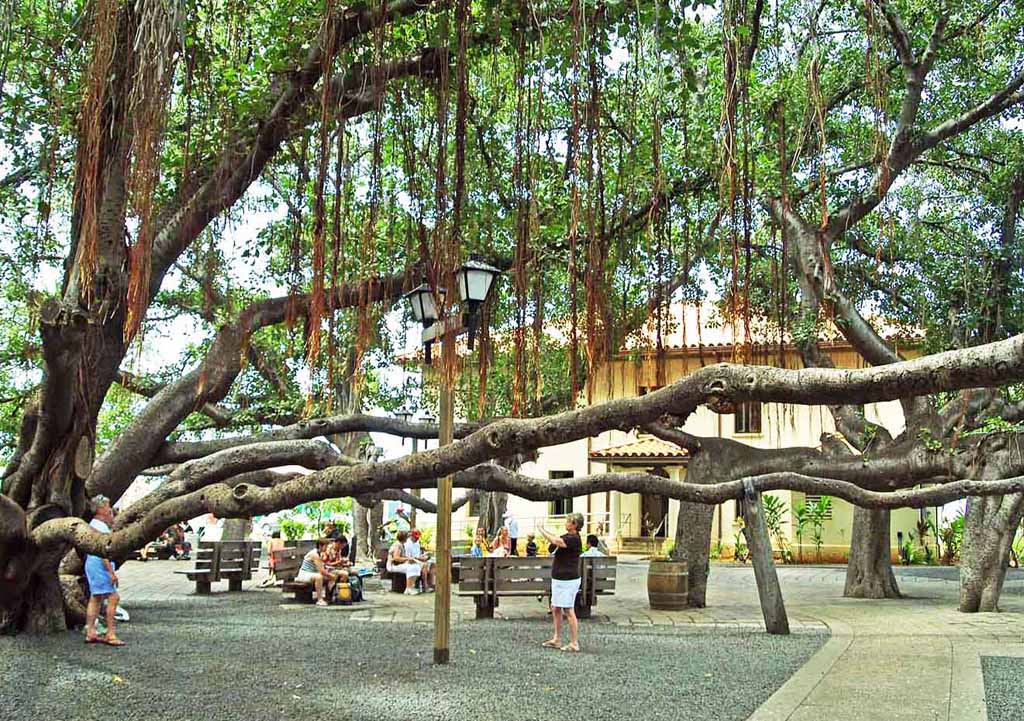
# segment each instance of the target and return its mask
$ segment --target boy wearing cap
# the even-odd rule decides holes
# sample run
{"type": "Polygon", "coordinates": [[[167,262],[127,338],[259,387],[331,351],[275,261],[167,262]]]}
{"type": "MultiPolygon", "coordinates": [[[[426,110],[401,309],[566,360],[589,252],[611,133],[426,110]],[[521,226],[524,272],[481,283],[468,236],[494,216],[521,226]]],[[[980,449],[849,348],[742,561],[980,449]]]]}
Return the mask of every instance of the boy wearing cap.
{"type": "Polygon", "coordinates": [[[409,539],[405,543],[404,550],[405,556],[412,558],[419,562],[422,568],[422,572],[421,577],[424,591],[433,591],[435,586],[434,575],[434,563],[430,558],[429,554],[423,552],[420,544],[421,532],[415,528],[410,531],[409,539]]]}

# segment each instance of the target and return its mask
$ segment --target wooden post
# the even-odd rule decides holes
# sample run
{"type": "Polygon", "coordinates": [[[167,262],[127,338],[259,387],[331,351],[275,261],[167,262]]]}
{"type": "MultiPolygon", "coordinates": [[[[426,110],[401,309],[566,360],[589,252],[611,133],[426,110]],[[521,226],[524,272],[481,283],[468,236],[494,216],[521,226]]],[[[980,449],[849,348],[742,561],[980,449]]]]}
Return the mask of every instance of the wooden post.
{"type": "MultiPolygon", "coordinates": [[[[416,528],[417,524],[417,508],[413,505],[410,510],[410,514],[409,516],[411,528],[416,528]]],[[[412,451],[412,455],[416,455],[418,452],[418,438],[411,438],[412,451]]],[[[411,494],[417,498],[421,497],[421,488],[415,488],[411,490],[411,494]]]]}
{"type": "MultiPolygon", "coordinates": [[[[434,621],[434,644],[433,655],[435,664],[447,664],[449,660],[449,637],[451,590],[451,531],[452,477],[448,475],[438,480],[437,515],[436,562],[436,579],[434,621]]],[[[454,423],[453,392],[448,374],[442,370],[440,377],[439,447],[452,444],[454,423]]],[[[454,333],[445,333],[442,343],[446,344],[454,342],[454,333]]],[[[442,357],[447,357],[442,350],[442,357]]]]}
{"type": "Polygon", "coordinates": [[[749,479],[744,482],[744,496],[742,500],[742,513],[744,520],[743,532],[746,537],[754,570],[762,612],[768,634],[783,635],[789,634],[789,624],[773,559],[771,541],[765,520],[760,496],[749,479]]]}

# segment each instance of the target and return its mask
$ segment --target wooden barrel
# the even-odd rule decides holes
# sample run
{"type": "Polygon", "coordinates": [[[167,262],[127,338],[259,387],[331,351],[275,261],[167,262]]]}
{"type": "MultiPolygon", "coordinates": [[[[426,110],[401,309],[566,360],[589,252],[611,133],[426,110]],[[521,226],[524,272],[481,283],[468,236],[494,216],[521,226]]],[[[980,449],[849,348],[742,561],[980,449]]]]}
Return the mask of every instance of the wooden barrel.
{"type": "Polygon", "coordinates": [[[684,561],[662,560],[652,560],[649,565],[647,581],[650,608],[658,610],[681,610],[687,608],[688,582],[688,572],[687,565],[684,561]]]}

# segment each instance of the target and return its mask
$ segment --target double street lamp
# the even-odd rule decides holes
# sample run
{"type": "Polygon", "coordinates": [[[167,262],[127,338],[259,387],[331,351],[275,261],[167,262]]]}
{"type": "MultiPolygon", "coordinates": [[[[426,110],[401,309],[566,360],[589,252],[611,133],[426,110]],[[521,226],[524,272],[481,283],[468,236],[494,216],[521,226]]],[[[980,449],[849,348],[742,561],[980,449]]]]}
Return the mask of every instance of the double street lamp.
{"type": "MultiPolygon", "coordinates": [[[[451,318],[442,317],[447,291],[443,288],[435,288],[425,283],[405,294],[413,316],[423,327],[422,337],[425,365],[431,365],[431,345],[439,338],[445,350],[464,331],[468,332],[468,348],[472,350],[479,312],[489,295],[495,278],[502,272],[474,255],[454,273],[460,299],[466,304],[466,311],[460,320],[457,315],[451,318]]],[[[448,664],[451,591],[451,529],[452,477],[448,475],[438,480],[437,509],[436,571],[437,575],[434,615],[434,663],[448,664]]],[[[454,411],[453,392],[450,373],[440,373],[439,447],[453,442],[454,411]]]]}
{"type": "MultiPolygon", "coordinates": [[[[456,328],[455,332],[468,331],[468,348],[472,352],[480,308],[486,302],[495,278],[501,273],[500,269],[494,267],[484,262],[476,256],[473,256],[456,271],[455,278],[460,299],[466,304],[467,308],[462,318],[463,328],[456,328]]],[[[444,337],[448,335],[447,319],[441,319],[447,293],[445,288],[434,288],[426,282],[405,294],[413,316],[424,328],[423,340],[426,365],[431,365],[431,344],[440,336],[444,337]],[[442,320],[446,321],[438,327],[438,321],[442,320]]]]}

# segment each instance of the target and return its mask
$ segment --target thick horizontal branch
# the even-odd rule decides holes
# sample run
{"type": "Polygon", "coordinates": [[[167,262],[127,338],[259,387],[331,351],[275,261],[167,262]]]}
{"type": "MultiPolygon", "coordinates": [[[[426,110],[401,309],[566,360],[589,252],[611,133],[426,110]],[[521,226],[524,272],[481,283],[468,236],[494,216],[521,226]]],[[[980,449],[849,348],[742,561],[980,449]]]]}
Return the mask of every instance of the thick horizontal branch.
{"type": "MultiPolygon", "coordinates": [[[[424,512],[433,514],[437,514],[437,507],[435,503],[401,489],[390,489],[374,493],[372,498],[379,500],[396,500],[424,512]]],[[[452,501],[452,512],[456,511],[477,497],[479,491],[471,490],[452,501]]],[[[362,506],[368,506],[370,497],[363,496],[356,499],[362,506]]]]}
{"type": "MultiPolygon", "coordinates": [[[[406,422],[399,419],[361,414],[355,414],[303,421],[290,426],[258,434],[203,441],[167,443],[153,460],[153,464],[181,463],[234,447],[274,441],[306,439],[345,433],[368,432],[382,433],[406,438],[427,439],[437,439],[439,430],[436,424],[406,422]]],[[[481,424],[457,424],[455,428],[455,438],[463,438],[479,428],[481,424]]]]}
{"type": "Polygon", "coordinates": [[[162,503],[239,474],[290,465],[299,465],[316,471],[337,464],[339,454],[330,444],[308,440],[270,442],[231,448],[179,466],[170,476],[168,481],[134,503],[122,512],[118,518],[116,527],[122,528],[138,520],[162,503]]]}
{"type": "MultiPolygon", "coordinates": [[[[122,370],[118,374],[118,383],[126,389],[143,397],[153,399],[167,384],[152,383],[128,371],[122,370]]],[[[234,414],[231,410],[209,403],[204,403],[197,411],[213,420],[218,426],[226,426],[230,423],[234,414]]]]}
{"type": "MultiPolygon", "coordinates": [[[[399,459],[345,468],[330,468],[268,488],[218,483],[157,505],[134,525],[105,539],[89,532],[86,524],[68,520],[50,522],[39,528],[39,538],[51,542],[68,541],[91,552],[117,555],[144,539],[148,533],[157,534],[171,522],[210,511],[221,517],[249,516],[277,510],[312,500],[369,494],[389,489],[420,487],[436,478],[472,468],[475,488],[506,471],[490,463],[485,469],[473,468],[488,461],[547,446],[558,445],[613,429],[627,429],[654,422],[667,415],[685,419],[701,402],[719,408],[732,408],[744,401],[778,402],[817,405],[824,403],[869,403],[913,395],[1018,381],[1024,378],[1024,335],[1003,341],[878,367],[844,370],[817,368],[799,370],[723,364],[705,367],[676,383],[642,397],[619,399],[541,419],[505,419],[496,421],[447,446],[399,459]]],[[[995,487],[1003,494],[1020,489],[1006,483],[996,486],[986,483],[960,482],[963,493],[987,493],[995,487]]],[[[628,474],[614,474],[616,486],[607,481],[607,488],[631,491],[636,480],[628,474]]],[[[537,489],[508,487],[500,489],[528,496],[537,489]]],[[[548,481],[535,481],[564,495],[573,495],[548,481]]],[[[798,478],[795,473],[782,478],[798,478]]],[[[929,496],[929,504],[939,497],[929,496]]]]}
{"type": "MultiPolygon", "coordinates": [[[[1002,495],[1024,492],[1024,476],[995,481],[962,480],[930,488],[884,493],[871,492],[845,481],[817,478],[794,473],[775,473],[708,485],[680,482],[647,473],[609,473],[556,481],[525,476],[495,464],[488,464],[454,476],[454,485],[482,490],[509,492],[530,500],[549,500],[611,490],[629,493],[654,493],[689,502],[713,505],[742,496],[748,483],[755,491],[788,490],[836,497],[866,508],[926,507],[944,504],[960,498],[1002,495]]],[[[32,540],[43,548],[67,542],[83,552],[109,557],[121,556],[157,535],[174,521],[207,512],[223,517],[242,517],[268,512],[275,507],[274,493],[285,486],[302,481],[291,481],[268,488],[261,488],[240,484],[232,488],[224,483],[160,504],[134,525],[110,534],[100,534],[78,518],[63,518],[46,522],[32,532],[32,540]]],[[[347,495],[362,496],[361,490],[376,485],[370,476],[349,484],[347,495]]],[[[309,485],[303,500],[314,500],[319,497],[315,485],[309,485]]],[[[371,489],[375,496],[385,489],[371,489]]]]}
{"type": "Polygon", "coordinates": [[[541,501],[613,490],[626,493],[660,494],[686,502],[714,505],[742,497],[746,483],[751,483],[756,491],[787,490],[839,498],[864,508],[918,508],[942,505],[965,497],[996,496],[1024,491],[1024,476],[994,481],[961,480],[927,488],[882,493],[867,490],[847,481],[820,478],[789,472],[772,473],[708,485],[680,482],[643,472],[599,474],[557,481],[528,477],[490,463],[484,469],[455,475],[454,485],[461,487],[472,484],[479,490],[508,492],[529,500],[541,501]]]}

